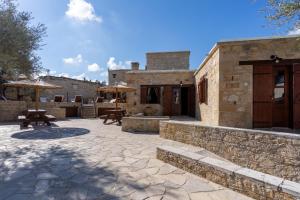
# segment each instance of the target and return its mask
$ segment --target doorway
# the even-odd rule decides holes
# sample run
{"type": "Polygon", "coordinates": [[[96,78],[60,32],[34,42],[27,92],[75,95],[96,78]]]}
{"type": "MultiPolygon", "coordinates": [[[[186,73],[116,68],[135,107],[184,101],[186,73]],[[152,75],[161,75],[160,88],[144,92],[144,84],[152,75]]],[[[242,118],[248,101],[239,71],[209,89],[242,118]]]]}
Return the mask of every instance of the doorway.
{"type": "Polygon", "coordinates": [[[293,128],[294,126],[293,111],[294,113],[293,104],[294,106],[293,99],[294,94],[293,79],[293,65],[254,65],[253,68],[253,128],[260,128],[283,127],[293,128]]]}
{"type": "Polygon", "coordinates": [[[164,115],[173,116],[178,116],[183,115],[188,116],[195,117],[195,89],[194,85],[174,86],[170,85],[168,86],[164,86],[163,99],[163,113],[164,115]]]}

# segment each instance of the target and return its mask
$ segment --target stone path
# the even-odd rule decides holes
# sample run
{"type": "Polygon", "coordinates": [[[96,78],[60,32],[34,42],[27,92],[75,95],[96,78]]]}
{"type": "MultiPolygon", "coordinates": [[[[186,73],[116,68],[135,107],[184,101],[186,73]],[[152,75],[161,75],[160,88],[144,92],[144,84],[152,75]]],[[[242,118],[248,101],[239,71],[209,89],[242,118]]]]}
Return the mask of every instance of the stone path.
{"type": "Polygon", "coordinates": [[[162,139],[158,135],[136,134],[122,132],[121,127],[114,125],[103,125],[100,120],[73,119],[68,121],[56,122],[57,127],[50,128],[44,127],[35,130],[29,129],[20,131],[18,125],[0,125],[0,199],[37,199],[41,200],[46,199],[95,199],[108,200],[128,199],[169,200],[173,199],[186,200],[245,200],[250,198],[203,179],[164,163],[156,159],[156,147],[163,144],[175,146],[179,146],[182,144],[162,139]]]}

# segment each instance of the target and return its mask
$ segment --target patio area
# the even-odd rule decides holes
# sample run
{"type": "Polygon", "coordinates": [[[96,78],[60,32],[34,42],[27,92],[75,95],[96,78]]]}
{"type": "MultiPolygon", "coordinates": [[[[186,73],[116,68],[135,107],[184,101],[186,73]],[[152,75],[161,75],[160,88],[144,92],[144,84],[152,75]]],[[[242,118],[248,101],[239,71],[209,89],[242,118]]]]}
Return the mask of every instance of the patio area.
{"type": "Polygon", "coordinates": [[[55,126],[32,128],[21,130],[19,124],[0,124],[0,199],[100,199],[179,199],[232,200],[237,199],[241,200],[250,198],[174,167],[156,159],[156,147],[160,145],[181,146],[182,144],[161,138],[154,134],[137,134],[122,132],[120,126],[112,125],[103,125],[102,120],[96,119],[71,119],[71,120],[55,122],[55,126]]]}

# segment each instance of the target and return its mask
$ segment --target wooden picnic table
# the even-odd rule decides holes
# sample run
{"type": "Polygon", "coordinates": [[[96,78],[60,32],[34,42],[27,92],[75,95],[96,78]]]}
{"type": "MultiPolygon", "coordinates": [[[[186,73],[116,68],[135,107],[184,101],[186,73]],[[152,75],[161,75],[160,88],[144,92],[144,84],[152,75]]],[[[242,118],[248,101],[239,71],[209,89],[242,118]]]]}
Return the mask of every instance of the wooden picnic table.
{"type": "Polygon", "coordinates": [[[113,123],[115,121],[117,121],[119,125],[122,123],[122,117],[124,117],[126,113],[126,110],[124,109],[115,109],[111,110],[107,110],[106,112],[107,114],[104,119],[103,123],[106,124],[108,120],[108,119],[112,119],[113,123]]]}
{"type": "Polygon", "coordinates": [[[32,122],[36,122],[34,123],[38,124],[38,122],[43,122],[49,126],[51,125],[50,123],[51,121],[55,121],[56,119],[54,116],[50,115],[46,115],[46,110],[41,109],[35,110],[37,109],[30,109],[23,112],[23,115],[18,116],[18,121],[19,119],[22,123],[21,125],[24,127],[28,127],[28,125],[32,122]]]}

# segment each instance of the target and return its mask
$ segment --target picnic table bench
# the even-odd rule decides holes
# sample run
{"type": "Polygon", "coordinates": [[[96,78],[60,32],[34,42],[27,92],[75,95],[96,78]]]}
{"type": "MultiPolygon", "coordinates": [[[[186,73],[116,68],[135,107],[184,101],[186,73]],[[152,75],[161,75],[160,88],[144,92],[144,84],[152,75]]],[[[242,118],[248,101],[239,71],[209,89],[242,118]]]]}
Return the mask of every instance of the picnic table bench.
{"type": "Polygon", "coordinates": [[[105,124],[107,124],[108,119],[110,119],[114,122],[115,121],[117,121],[120,126],[122,122],[121,119],[122,121],[122,117],[124,117],[126,113],[126,110],[124,109],[114,109],[112,110],[108,110],[106,111],[106,115],[103,122],[105,124]]]}
{"type": "Polygon", "coordinates": [[[28,126],[31,122],[35,122],[36,124],[39,122],[43,122],[49,126],[51,125],[50,121],[51,122],[56,120],[56,117],[52,115],[46,115],[46,110],[38,109],[40,110],[31,109],[33,110],[29,109],[31,110],[27,110],[22,113],[24,115],[20,115],[19,114],[18,119],[21,123],[21,126],[25,127],[29,127],[28,126]]]}

